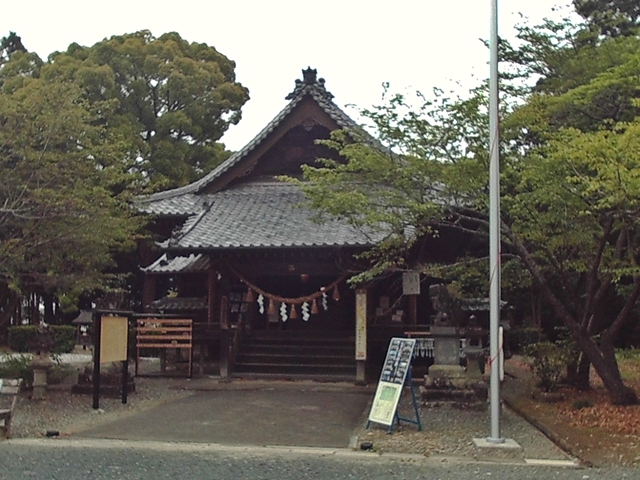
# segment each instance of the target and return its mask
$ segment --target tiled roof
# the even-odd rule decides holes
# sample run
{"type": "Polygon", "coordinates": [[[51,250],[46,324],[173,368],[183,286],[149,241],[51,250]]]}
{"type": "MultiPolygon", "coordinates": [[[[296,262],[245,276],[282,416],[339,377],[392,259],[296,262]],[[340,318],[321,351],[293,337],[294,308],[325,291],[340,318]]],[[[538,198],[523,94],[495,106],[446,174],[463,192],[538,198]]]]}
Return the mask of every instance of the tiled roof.
{"type": "Polygon", "coordinates": [[[310,95],[341,128],[359,128],[356,123],[332,101],[333,95],[327,91],[324,85],[324,79],[316,79],[316,71],[309,68],[303,72],[304,80],[297,80],[295,90],[285,98],[290,101],[280,113],[254,138],[245,146],[201,179],[185,186],[143,197],[139,197],[136,202],[137,208],[145,213],[167,215],[179,215],[187,213],[196,213],[192,209],[196,207],[200,196],[192,195],[199,193],[212,182],[238,163],[261,143],[294,109],[306,95],[310,95]]]}
{"type": "Polygon", "coordinates": [[[146,197],[147,199],[138,199],[135,206],[142,212],[149,214],[154,214],[166,216],[187,216],[202,211],[206,204],[207,200],[207,195],[184,194],[163,198],[159,200],[147,201],[150,197],[146,197]]]}
{"type": "Polygon", "coordinates": [[[152,308],[158,311],[172,311],[176,312],[183,311],[188,311],[207,310],[207,302],[206,298],[196,297],[165,297],[154,301],[150,305],[152,308]]]}
{"type": "Polygon", "coordinates": [[[147,267],[140,269],[147,273],[181,273],[200,272],[208,270],[209,266],[209,258],[201,254],[192,254],[188,256],[178,256],[171,258],[165,253],[153,263],[147,267]]]}
{"type": "Polygon", "coordinates": [[[162,244],[162,248],[195,250],[202,249],[333,246],[367,246],[381,239],[379,235],[366,234],[343,222],[333,220],[320,224],[312,220],[316,213],[302,206],[305,201],[305,196],[296,185],[281,182],[271,181],[267,182],[245,183],[209,196],[210,206],[200,214],[194,215],[187,220],[178,234],[162,244]]]}

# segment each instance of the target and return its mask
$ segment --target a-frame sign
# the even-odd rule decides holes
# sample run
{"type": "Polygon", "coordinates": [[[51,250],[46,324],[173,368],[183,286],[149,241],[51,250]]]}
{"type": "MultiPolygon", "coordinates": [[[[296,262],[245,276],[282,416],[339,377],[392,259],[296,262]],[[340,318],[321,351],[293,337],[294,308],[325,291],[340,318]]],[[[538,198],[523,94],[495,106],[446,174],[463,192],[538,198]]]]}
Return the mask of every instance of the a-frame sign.
{"type": "Polygon", "coordinates": [[[419,430],[422,429],[418,406],[411,374],[411,362],[416,340],[412,339],[395,337],[391,339],[366,426],[368,428],[371,422],[379,423],[388,426],[388,431],[392,431],[394,419],[398,424],[403,421],[416,424],[419,430]],[[415,420],[400,417],[397,412],[399,402],[406,383],[410,387],[416,418],[415,420]]]}

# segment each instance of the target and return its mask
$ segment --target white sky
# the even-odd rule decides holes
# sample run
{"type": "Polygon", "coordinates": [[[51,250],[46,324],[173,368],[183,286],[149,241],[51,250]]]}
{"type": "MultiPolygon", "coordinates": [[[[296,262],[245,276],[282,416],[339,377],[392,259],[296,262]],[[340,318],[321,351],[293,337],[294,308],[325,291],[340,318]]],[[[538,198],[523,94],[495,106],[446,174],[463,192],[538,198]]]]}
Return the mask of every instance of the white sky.
{"type": "MultiPolygon", "coordinates": [[[[316,68],[340,107],[351,103],[363,109],[380,101],[383,82],[389,81],[393,91],[420,90],[427,93],[434,86],[446,88],[459,81],[467,89],[488,76],[488,52],[479,39],[489,37],[490,0],[282,0],[220,0],[172,1],[114,0],[97,2],[93,0],[24,0],[4,3],[0,16],[0,38],[13,30],[20,35],[26,48],[37,53],[44,59],[52,52],[65,50],[71,42],[89,46],[107,37],[148,29],[155,36],[174,30],[187,40],[206,43],[236,62],[237,79],[250,90],[251,100],[243,107],[243,119],[229,130],[223,139],[228,148],[236,151],[257,134],[286,104],[284,97],[293,89],[295,79],[301,78],[301,70],[309,66],[316,68]]],[[[512,26],[520,22],[519,11],[536,23],[545,17],[560,18],[552,9],[557,4],[564,5],[570,0],[502,0],[499,4],[499,35],[509,37],[513,32],[512,26]]],[[[346,110],[356,118],[355,110],[346,110]]]]}

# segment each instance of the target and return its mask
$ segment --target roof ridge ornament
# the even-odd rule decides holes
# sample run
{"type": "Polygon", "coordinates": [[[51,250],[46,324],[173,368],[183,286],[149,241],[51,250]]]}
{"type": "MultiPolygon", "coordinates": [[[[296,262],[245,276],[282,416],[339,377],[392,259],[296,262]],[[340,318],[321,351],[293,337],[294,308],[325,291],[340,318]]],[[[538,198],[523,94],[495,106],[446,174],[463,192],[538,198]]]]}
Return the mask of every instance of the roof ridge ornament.
{"type": "Polygon", "coordinates": [[[298,79],[295,80],[295,87],[293,91],[284,98],[287,100],[292,100],[297,97],[312,90],[325,99],[331,101],[334,97],[325,87],[325,78],[317,78],[317,70],[310,67],[302,70],[303,78],[302,80],[298,79]]]}

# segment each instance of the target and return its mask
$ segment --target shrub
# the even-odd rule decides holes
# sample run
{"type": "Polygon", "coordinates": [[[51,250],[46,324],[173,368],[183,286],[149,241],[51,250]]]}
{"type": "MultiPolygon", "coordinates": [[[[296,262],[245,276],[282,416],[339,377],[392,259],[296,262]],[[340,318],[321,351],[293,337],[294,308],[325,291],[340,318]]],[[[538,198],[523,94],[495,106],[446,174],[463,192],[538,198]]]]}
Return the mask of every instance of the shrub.
{"type": "Polygon", "coordinates": [[[513,353],[523,353],[526,347],[532,344],[546,341],[545,335],[539,328],[533,327],[524,327],[522,328],[514,328],[505,333],[505,342],[508,350],[513,353]]]}
{"type": "Polygon", "coordinates": [[[574,410],[580,410],[585,408],[589,408],[594,406],[594,402],[592,399],[588,398],[581,398],[573,401],[571,407],[574,410]]]}
{"type": "Polygon", "coordinates": [[[616,351],[616,355],[618,359],[631,360],[636,360],[640,359],[640,349],[632,348],[630,349],[620,349],[616,351]]]}
{"type": "MultiPolygon", "coordinates": [[[[30,325],[24,326],[14,326],[9,328],[9,346],[13,352],[31,352],[30,346],[37,333],[37,326],[30,325]]],[[[68,353],[72,352],[75,345],[77,332],[75,326],[65,325],[51,325],[49,327],[54,339],[54,345],[52,353],[68,353]]]]}
{"type": "Polygon", "coordinates": [[[9,346],[12,351],[17,352],[29,352],[30,350],[29,346],[31,343],[37,332],[37,326],[31,325],[26,325],[24,326],[14,326],[9,328],[9,346]]]}
{"type": "Polygon", "coordinates": [[[55,385],[60,384],[64,381],[64,379],[76,373],[76,369],[72,366],[67,364],[62,363],[54,356],[55,363],[49,371],[47,375],[47,383],[51,385],[55,385]]]}
{"type": "Polygon", "coordinates": [[[31,367],[30,369],[31,356],[27,355],[19,355],[10,357],[0,358],[0,377],[5,378],[22,378],[25,385],[31,385],[33,380],[33,373],[31,367]]]}
{"type": "Polygon", "coordinates": [[[56,325],[50,327],[54,338],[54,344],[53,353],[68,353],[72,352],[75,346],[77,337],[77,331],[75,327],[70,325],[56,325]]]}
{"type": "Polygon", "coordinates": [[[551,392],[555,390],[562,374],[573,357],[573,351],[566,348],[550,342],[540,342],[527,346],[524,353],[530,357],[530,361],[529,365],[533,374],[538,378],[539,382],[538,386],[545,392],[551,392]]]}

